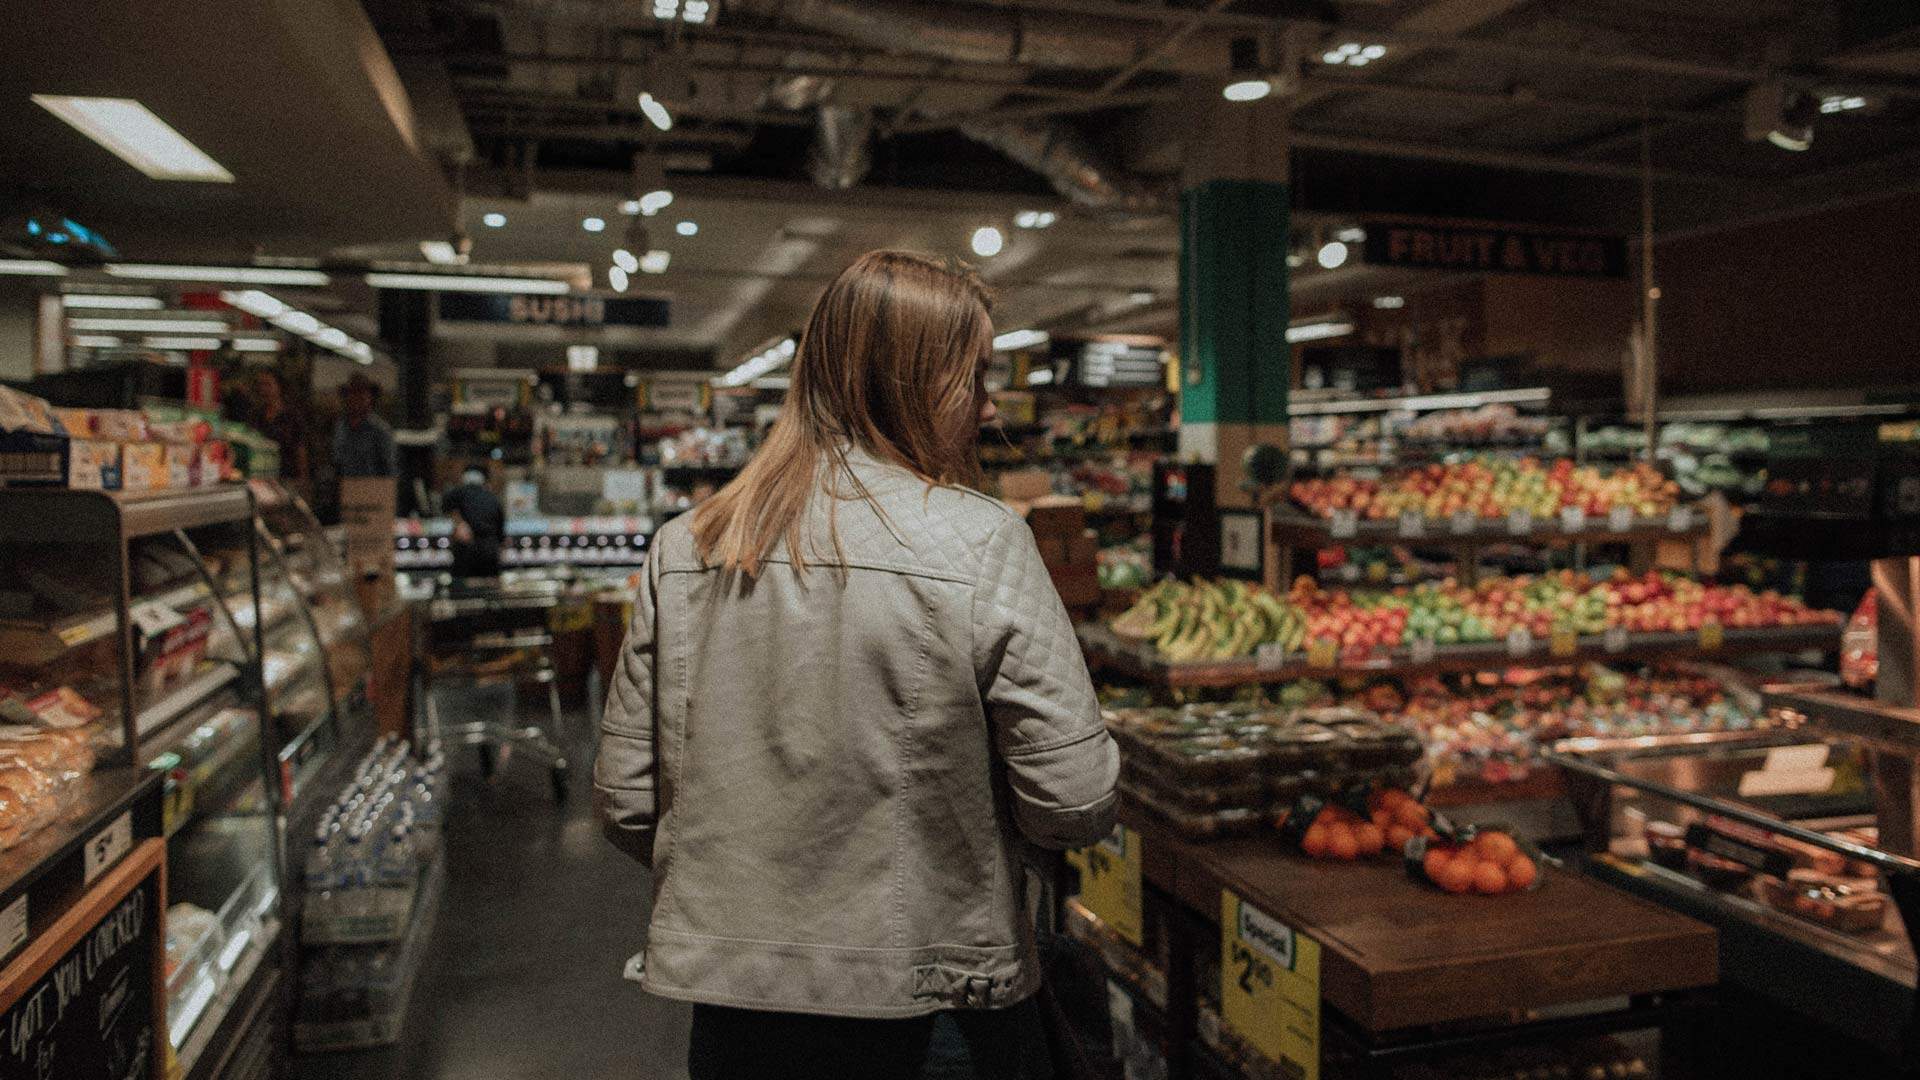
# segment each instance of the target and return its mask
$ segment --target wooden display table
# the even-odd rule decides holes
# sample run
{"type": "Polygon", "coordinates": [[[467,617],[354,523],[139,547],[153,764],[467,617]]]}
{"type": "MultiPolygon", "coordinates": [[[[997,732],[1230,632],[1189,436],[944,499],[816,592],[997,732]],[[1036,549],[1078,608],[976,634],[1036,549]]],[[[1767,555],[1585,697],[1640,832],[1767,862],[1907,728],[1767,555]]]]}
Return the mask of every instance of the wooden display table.
{"type": "MultiPolygon", "coordinates": [[[[1127,802],[1120,820],[1141,836],[1141,874],[1145,883],[1185,913],[1165,922],[1176,938],[1164,952],[1176,963],[1207,949],[1200,937],[1217,932],[1223,888],[1320,944],[1320,985],[1329,1040],[1346,1044],[1357,1059],[1377,1065],[1479,1044],[1553,1039],[1569,1032],[1662,1027],[1678,1013],[1662,997],[1714,986],[1718,972],[1717,934],[1711,927],[1568,870],[1545,869],[1546,883],[1533,893],[1493,898],[1444,894],[1411,880],[1397,862],[1345,864],[1312,861],[1284,850],[1275,835],[1197,842],[1181,838],[1153,811],[1127,802]],[[1602,1007],[1579,1017],[1541,1021],[1536,1010],[1585,1004],[1602,1007]],[[1474,1020],[1474,1035],[1464,1040],[1452,1026],[1474,1020]]],[[[1197,996],[1194,970],[1169,971],[1174,997],[1197,996]]],[[[1170,1005],[1170,1026],[1184,1039],[1193,1031],[1180,1006],[1170,1005]]]]}

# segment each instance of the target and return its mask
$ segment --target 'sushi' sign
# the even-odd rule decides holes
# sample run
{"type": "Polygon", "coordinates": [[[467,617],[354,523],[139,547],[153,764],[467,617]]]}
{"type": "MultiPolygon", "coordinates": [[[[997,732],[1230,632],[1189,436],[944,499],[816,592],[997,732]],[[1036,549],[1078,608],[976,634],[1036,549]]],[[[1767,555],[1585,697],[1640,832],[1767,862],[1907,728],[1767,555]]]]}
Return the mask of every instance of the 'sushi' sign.
{"type": "Polygon", "coordinates": [[[636,327],[664,327],[669,325],[669,301],[659,297],[606,296],[591,294],[521,295],[447,292],[439,294],[437,312],[442,321],[537,326],[579,327],[621,326],[636,327]]]}
{"type": "Polygon", "coordinates": [[[1626,273],[1626,246],[1623,238],[1504,228],[1382,224],[1372,224],[1366,227],[1365,260],[1371,264],[1453,270],[1583,277],[1624,277],[1626,273]]]}

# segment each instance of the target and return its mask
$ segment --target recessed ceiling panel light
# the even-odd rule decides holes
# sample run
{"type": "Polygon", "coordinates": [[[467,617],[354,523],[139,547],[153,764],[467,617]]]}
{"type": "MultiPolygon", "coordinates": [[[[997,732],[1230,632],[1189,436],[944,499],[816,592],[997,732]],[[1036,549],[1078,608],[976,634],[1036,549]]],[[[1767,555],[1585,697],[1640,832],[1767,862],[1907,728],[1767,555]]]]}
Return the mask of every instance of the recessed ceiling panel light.
{"type": "Polygon", "coordinates": [[[665,273],[669,266],[671,257],[668,251],[661,249],[654,249],[645,253],[640,260],[640,269],[644,272],[650,274],[660,274],[665,273]]]}
{"type": "Polygon", "coordinates": [[[0,274],[42,276],[64,276],[67,272],[67,268],[58,263],[44,260],[14,259],[0,259],[0,274]]]}
{"type": "Polygon", "coordinates": [[[1317,262],[1324,269],[1335,269],[1345,264],[1348,258],[1349,253],[1347,244],[1337,239],[1326,243],[1317,251],[1317,262]]]}
{"type": "Polygon", "coordinates": [[[582,228],[589,233],[598,233],[603,231],[606,226],[604,219],[596,216],[589,216],[582,220],[582,228]]]}
{"type": "Polygon", "coordinates": [[[621,266],[616,265],[608,268],[607,276],[610,286],[616,291],[623,292],[628,288],[630,283],[629,272],[621,266]]]}
{"type": "Polygon", "coordinates": [[[553,295],[569,292],[567,283],[557,279],[517,277],[492,277],[481,275],[442,275],[376,272],[365,275],[367,284],[376,288],[408,289],[442,291],[553,295]]]}
{"type": "Polygon", "coordinates": [[[279,285],[324,286],[330,282],[329,275],[319,270],[273,267],[231,267],[120,263],[105,265],[106,272],[114,276],[150,280],[194,281],[279,285]]]}
{"type": "Polygon", "coordinates": [[[612,261],[616,268],[632,273],[639,271],[639,259],[624,247],[616,250],[612,254],[612,261]]]}
{"type": "Polygon", "coordinates": [[[126,317],[83,317],[66,320],[70,329],[77,331],[172,333],[177,334],[216,334],[224,332],[229,328],[224,321],[215,319],[173,319],[126,317]]]}
{"type": "Polygon", "coordinates": [[[985,257],[992,257],[1000,253],[1004,246],[1004,234],[995,226],[981,226],[973,232],[970,241],[971,249],[976,256],[985,257]]]}
{"type": "Polygon", "coordinates": [[[676,233],[683,237],[691,237],[696,235],[699,231],[699,227],[696,222],[689,220],[682,220],[676,226],[676,233]]]}
{"type": "Polygon", "coordinates": [[[72,342],[76,347],[89,348],[116,348],[122,344],[122,339],[116,336],[106,335],[87,335],[83,334],[73,336],[72,342]]]}
{"type": "Polygon", "coordinates": [[[1404,297],[1396,295],[1384,295],[1373,297],[1372,306],[1377,309],[1384,310],[1394,310],[1403,308],[1405,304],[1404,297]]]}
{"type": "Polygon", "coordinates": [[[62,296],[63,307],[70,308],[132,310],[158,310],[164,307],[163,300],[154,296],[127,294],[97,294],[73,293],[62,296]]]}
{"type": "Polygon", "coordinates": [[[483,215],[482,220],[483,224],[492,228],[499,228],[504,227],[507,223],[507,218],[504,213],[496,212],[489,212],[483,215]]]}
{"type": "Polygon", "coordinates": [[[672,117],[665,105],[648,92],[643,92],[639,95],[638,103],[642,112],[651,123],[662,132],[671,131],[673,124],[672,117]]]}
{"type": "Polygon", "coordinates": [[[141,103],[130,99],[49,95],[32,95],[32,100],[150,178],[164,180],[233,183],[233,175],[141,103]]]}
{"type": "Polygon", "coordinates": [[[144,339],[143,344],[152,348],[185,351],[210,351],[220,348],[221,339],[216,337],[176,336],[153,336],[144,339]]]}

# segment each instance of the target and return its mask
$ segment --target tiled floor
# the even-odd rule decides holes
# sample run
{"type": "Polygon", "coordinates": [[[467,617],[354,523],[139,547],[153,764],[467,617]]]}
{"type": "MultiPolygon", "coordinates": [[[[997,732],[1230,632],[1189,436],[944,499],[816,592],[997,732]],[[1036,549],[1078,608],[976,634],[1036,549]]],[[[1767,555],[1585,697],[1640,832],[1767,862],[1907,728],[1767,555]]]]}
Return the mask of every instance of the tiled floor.
{"type": "Polygon", "coordinates": [[[680,1080],[685,1077],[687,1007],[650,997],[620,978],[622,964],[642,943],[649,894],[645,872],[605,843],[591,817],[585,709],[572,714],[568,743],[577,749],[570,798],[564,808],[554,805],[546,770],[527,760],[508,761],[492,783],[481,780],[473,750],[454,753],[453,795],[446,841],[448,880],[439,920],[399,1044],[370,1052],[299,1056],[293,1072],[303,1080],[546,1080],[561,1079],[680,1080]]]}

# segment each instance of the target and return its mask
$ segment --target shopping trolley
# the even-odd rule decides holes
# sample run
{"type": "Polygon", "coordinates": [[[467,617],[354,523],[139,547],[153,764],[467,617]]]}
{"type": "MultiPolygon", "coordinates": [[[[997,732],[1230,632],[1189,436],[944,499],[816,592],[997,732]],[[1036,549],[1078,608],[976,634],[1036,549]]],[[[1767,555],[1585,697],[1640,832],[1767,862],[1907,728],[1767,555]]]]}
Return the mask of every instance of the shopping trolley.
{"type": "Polygon", "coordinates": [[[426,605],[428,617],[418,621],[424,638],[416,652],[424,737],[440,739],[444,744],[477,746],[484,776],[493,776],[501,747],[517,750],[548,766],[555,800],[565,800],[569,766],[559,745],[563,716],[551,650],[550,614],[558,604],[564,584],[553,580],[465,579],[439,583],[426,605]],[[441,717],[436,690],[506,685],[514,691],[511,715],[468,718],[449,723],[441,717]],[[549,724],[523,723],[519,710],[518,687],[529,684],[545,686],[549,724]]]}

